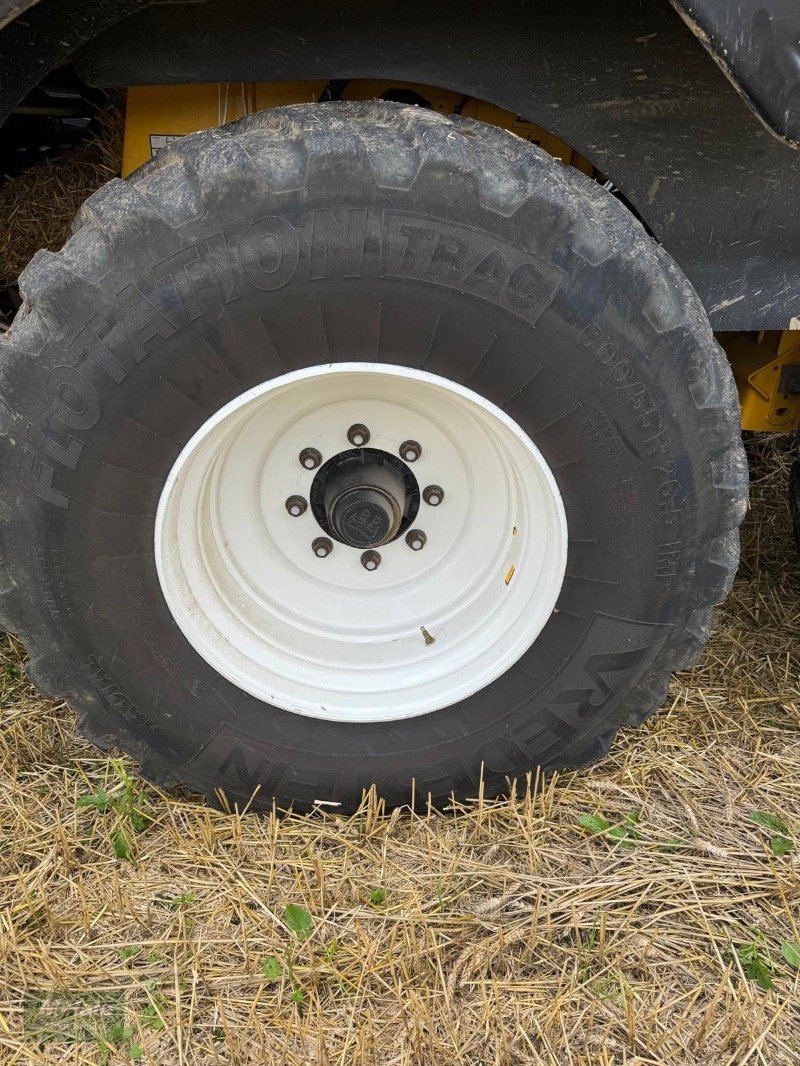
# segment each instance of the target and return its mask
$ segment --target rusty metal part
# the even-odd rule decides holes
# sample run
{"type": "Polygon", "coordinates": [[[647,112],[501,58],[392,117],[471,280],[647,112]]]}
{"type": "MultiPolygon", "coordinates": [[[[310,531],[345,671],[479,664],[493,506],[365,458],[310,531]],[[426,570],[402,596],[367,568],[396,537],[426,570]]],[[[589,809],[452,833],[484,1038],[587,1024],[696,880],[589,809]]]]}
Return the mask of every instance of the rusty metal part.
{"type": "Polygon", "coordinates": [[[307,510],[307,502],[303,497],[296,495],[292,495],[286,499],[285,506],[288,513],[294,517],[299,517],[307,510]]]}
{"type": "Polygon", "coordinates": [[[299,455],[299,460],[302,466],[307,469],[314,469],[318,467],[322,460],[321,454],[316,448],[307,447],[302,450],[299,455]]]}
{"type": "Polygon", "coordinates": [[[370,441],[370,431],[365,425],[358,423],[353,425],[348,429],[347,436],[350,443],[355,447],[363,447],[370,441]]]}
{"type": "Polygon", "coordinates": [[[423,499],[429,506],[438,506],[444,498],[444,490],[438,485],[428,485],[423,492],[423,499]]]}
{"type": "Polygon", "coordinates": [[[425,545],[427,541],[426,533],[419,529],[411,529],[406,536],[406,542],[413,551],[420,551],[425,545]]]}
{"type": "Polygon", "coordinates": [[[317,557],[324,558],[328,556],[333,551],[333,545],[330,539],[326,537],[317,537],[312,543],[312,550],[317,557]]]}

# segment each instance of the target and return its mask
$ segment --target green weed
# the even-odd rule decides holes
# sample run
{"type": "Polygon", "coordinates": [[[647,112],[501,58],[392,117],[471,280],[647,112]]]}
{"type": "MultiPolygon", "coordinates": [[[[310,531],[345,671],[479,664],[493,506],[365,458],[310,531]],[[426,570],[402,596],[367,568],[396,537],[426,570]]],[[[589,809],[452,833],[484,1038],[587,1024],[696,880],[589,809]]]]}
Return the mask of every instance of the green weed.
{"type": "Polygon", "coordinates": [[[745,977],[765,990],[773,990],[775,986],[771,976],[774,969],[774,964],[771,958],[767,942],[762,933],[755,931],[753,940],[734,947],[734,951],[745,977]]]}
{"type": "Polygon", "coordinates": [[[102,787],[90,794],[78,797],[76,804],[77,808],[91,808],[101,814],[113,813],[114,817],[110,832],[110,838],[114,852],[117,858],[130,861],[135,857],[135,836],[144,831],[153,820],[142,807],[140,794],[134,782],[127,774],[121,760],[110,760],[110,764],[119,779],[119,784],[110,791],[102,787]]]}
{"type": "Polygon", "coordinates": [[[750,821],[774,834],[769,841],[770,850],[774,856],[781,857],[789,853],[793,847],[793,843],[788,826],[780,817],[763,811],[753,810],[747,814],[750,821]]]}
{"type": "Polygon", "coordinates": [[[578,825],[587,830],[594,835],[601,835],[624,848],[633,848],[638,837],[635,828],[638,824],[640,819],[640,812],[632,812],[624,815],[621,821],[615,824],[597,814],[582,814],[577,818],[578,825]]]}

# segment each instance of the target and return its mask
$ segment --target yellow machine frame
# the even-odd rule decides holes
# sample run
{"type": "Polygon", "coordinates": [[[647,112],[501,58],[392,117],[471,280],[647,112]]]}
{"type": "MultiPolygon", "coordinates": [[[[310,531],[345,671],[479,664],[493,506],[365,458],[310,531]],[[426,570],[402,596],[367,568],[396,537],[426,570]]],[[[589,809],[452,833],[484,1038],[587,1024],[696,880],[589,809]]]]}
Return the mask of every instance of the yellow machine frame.
{"type": "MultiPolygon", "coordinates": [[[[123,176],[131,173],[174,139],[186,134],[231,122],[253,112],[294,103],[320,101],[326,88],[326,81],[204,84],[156,86],[135,86],[128,88],[122,167],[123,176]]],[[[781,392],[784,367],[800,364],[800,327],[796,330],[722,334],[718,337],[732,365],[741,403],[743,430],[784,432],[800,428],[800,395],[786,395],[781,392]]],[[[590,162],[546,131],[492,104],[434,87],[391,81],[355,80],[348,83],[341,97],[346,100],[363,100],[379,98],[398,91],[409,91],[435,110],[445,113],[458,113],[508,130],[538,145],[566,165],[570,165],[593,177],[598,175],[590,162]]]]}

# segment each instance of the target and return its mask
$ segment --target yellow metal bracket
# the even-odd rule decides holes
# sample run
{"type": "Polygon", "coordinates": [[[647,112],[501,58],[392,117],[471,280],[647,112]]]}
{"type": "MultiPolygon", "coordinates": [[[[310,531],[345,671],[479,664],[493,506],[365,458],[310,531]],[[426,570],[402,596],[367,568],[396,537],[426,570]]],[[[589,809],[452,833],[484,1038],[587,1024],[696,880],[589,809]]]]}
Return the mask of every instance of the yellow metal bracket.
{"type": "Polygon", "coordinates": [[[800,365],[800,330],[763,332],[759,334],[729,334],[720,338],[731,363],[739,392],[742,414],[742,428],[746,430],[784,432],[800,428],[800,395],[787,395],[782,390],[782,384],[786,379],[785,367],[800,365]]]}

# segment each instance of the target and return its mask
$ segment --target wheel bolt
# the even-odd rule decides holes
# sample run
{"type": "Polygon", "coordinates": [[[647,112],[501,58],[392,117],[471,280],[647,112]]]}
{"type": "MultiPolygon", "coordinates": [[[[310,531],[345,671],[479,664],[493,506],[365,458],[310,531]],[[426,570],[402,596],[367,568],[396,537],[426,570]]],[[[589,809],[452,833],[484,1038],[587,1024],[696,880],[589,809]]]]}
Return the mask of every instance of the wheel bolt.
{"type": "Polygon", "coordinates": [[[415,551],[419,551],[425,546],[427,539],[426,535],[422,530],[416,529],[411,529],[406,535],[406,542],[411,549],[415,551]]]}
{"type": "Polygon", "coordinates": [[[307,502],[302,496],[292,495],[286,499],[285,504],[286,509],[291,516],[298,517],[306,511],[307,507],[307,502]]]}
{"type": "Polygon", "coordinates": [[[363,567],[369,571],[373,571],[377,569],[381,562],[381,556],[377,551],[371,550],[367,550],[361,554],[361,562],[363,567]]]}
{"type": "Polygon", "coordinates": [[[315,555],[320,558],[327,557],[333,549],[333,545],[330,539],[323,537],[318,537],[312,543],[312,549],[315,555]]]}
{"type": "Polygon", "coordinates": [[[414,440],[405,440],[400,447],[400,457],[407,462],[414,462],[419,458],[422,452],[421,444],[414,440]]]}
{"type": "Polygon", "coordinates": [[[444,491],[439,485],[430,485],[425,488],[423,492],[423,498],[425,502],[431,506],[438,506],[442,501],[444,497],[444,491]]]}
{"type": "Polygon", "coordinates": [[[302,466],[306,469],[314,469],[319,466],[322,460],[322,456],[318,450],[314,448],[304,448],[299,455],[299,460],[302,466]]]}
{"type": "Polygon", "coordinates": [[[357,447],[362,447],[366,445],[370,438],[370,431],[364,424],[353,424],[347,432],[347,436],[350,443],[357,447]]]}

